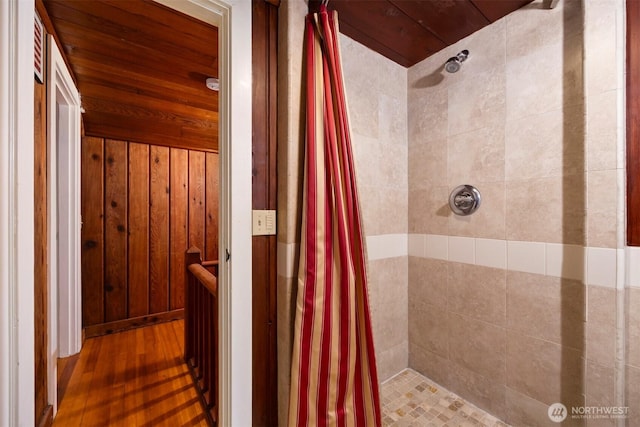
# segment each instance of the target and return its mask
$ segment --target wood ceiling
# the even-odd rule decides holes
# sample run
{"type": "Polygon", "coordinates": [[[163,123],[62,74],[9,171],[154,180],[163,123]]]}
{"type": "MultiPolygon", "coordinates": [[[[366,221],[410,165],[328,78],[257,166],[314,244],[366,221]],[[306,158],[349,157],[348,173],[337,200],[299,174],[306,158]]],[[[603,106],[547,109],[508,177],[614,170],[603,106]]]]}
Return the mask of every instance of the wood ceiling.
{"type": "MultiPolygon", "coordinates": [[[[533,0],[330,0],[327,7],[338,12],[340,31],[344,34],[397,63],[406,67],[412,66],[433,54],[527,4],[533,0]]],[[[310,0],[310,10],[319,10],[320,0],[310,0]]]]}
{"type": "MultiPolygon", "coordinates": [[[[84,128],[87,135],[211,151],[218,150],[218,93],[205,88],[206,77],[218,77],[218,34],[216,28],[167,8],[150,0],[44,0],[44,4],[76,79],[82,99],[84,128]]],[[[339,11],[340,28],[343,33],[407,68],[530,2],[532,0],[330,0],[329,8],[339,11]]],[[[318,9],[320,0],[310,0],[310,9],[318,9]]]]}
{"type": "Polygon", "coordinates": [[[218,29],[149,0],[96,0],[86,1],[44,0],[44,4],[76,78],[84,109],[83,122],[86,135],[211,151],[218,150],[218,93],[205,88],[206,77],[218,77],[218,29]]]}

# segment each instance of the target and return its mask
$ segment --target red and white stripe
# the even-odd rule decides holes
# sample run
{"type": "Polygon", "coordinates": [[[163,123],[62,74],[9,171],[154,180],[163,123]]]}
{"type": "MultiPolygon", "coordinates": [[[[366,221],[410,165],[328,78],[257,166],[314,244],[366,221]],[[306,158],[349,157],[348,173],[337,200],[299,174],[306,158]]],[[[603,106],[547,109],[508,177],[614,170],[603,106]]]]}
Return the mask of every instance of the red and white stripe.
{"type": "Polygon", "coordinates": [[[379,393],[372,333],[367,294],[365,255],[340,57],[337,14],[322,7],[320,13],[308,15],[306,21],[306,136],[302,226],[292,365],[289,416],[289,426],[381,426],[379,393]]]}

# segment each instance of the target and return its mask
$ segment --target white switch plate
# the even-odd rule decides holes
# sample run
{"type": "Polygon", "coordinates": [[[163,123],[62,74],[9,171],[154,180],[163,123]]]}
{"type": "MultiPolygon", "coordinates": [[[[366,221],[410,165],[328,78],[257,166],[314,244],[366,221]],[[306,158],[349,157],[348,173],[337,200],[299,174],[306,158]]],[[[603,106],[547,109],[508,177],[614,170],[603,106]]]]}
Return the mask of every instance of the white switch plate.
{"type": "Polygon", "coordinates": [[[268,235],[276,235],[276,210],[253,210],[252,221],[252,232],[253,236],[268,235]]]}

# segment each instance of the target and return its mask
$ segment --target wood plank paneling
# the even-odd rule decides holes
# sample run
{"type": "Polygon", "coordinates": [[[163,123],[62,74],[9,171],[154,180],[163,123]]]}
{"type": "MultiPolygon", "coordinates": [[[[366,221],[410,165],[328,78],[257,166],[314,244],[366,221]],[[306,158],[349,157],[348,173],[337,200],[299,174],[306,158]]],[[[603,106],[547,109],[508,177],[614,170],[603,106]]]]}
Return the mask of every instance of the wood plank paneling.
{"type": "Polygon", "coordinates": [[[150,313],[157,313],[168,311],[169,269],[169,152],[169,148],[155,146],[151,146],[150,153],[150,232],[151,236],[150,247],[150,255],[151,283],[149,295],[150,299],[150,313]]]}
{"type": "Polygon", "coordinates": [[[149,313],[149,199],[149,146],[145,144],[129,143],[129,179],[128,196],[129,200],[128,271],[128,317],[136,317],[145,315],[149,313]]]}
{"type": "MultiPolygon", "coordinates": [[[[184,308],[185,270],[185,252],[188,247],[188,237],[187,233],[188,227],[188,205],[189,201],[188,186],[189,175],[188,170],[188,150],[172,148],[170,153],[171,167],[170,198],[170,232],[171,248],[170,271],[170,309],[184,308]]],[[[218,232],[216,228],[215,233],[217,239],[218,232]]]]}
{"type": "MultiPolygon", "coordinates": [[[[525,5],[532,0],[331,0],[327,7],[338,12],[340,31],[380,54],[406,67],[412,66],[444,48],[455,43],[465,37],[525,5]]],[[[321,0],[309,0],[309,10],[316,11],[320,9],[321,0]]]]}
{"type": "Polygon", "coordinates": [[[206,157],[205,174],[206,184],[205,188],[206,194],[205,240],[204,255],[204,260],[219,260],[218,249],[218,230],[219,224],[218,219],[219,197],[219,175],[218,154],[212,153],[207,153],[206,157]]]}
{"type": "Polygon", "coordinates": [[[191,151],[189,153],[189,241],[188,243],[189,247],[194,246],[201,249],[205,247],[205,237],[204,239],[205,228],[205,156],[203,152],[191,151]]]}
{"type": "Polygon", "coordinates": [[[128,151],[127,143],[123,141],[107,140],[105,146],[105,267],[105,318],[107,322],[123,319],[127,317],[127,223],[127,178],[128,164],[127,157],[128,151]]]}
{"type": "Polygon", "coordinates": [[[332,0],[330,6],[339,11],[339,19],[347,23],[353,28],[362,32],[398,53],[401,57],[410,59],[413,63],[418,62],[418,58],[424,58],[440,50],[446,46],[444,42],[414,20],[410,18],[394,5],[387,1],[345,0],[332,0]]]}
{"type": "Polygon", "coordinates": [[[640,76],[640,2],[634,1],[626,1],[627,15],[627,92],[626,96],[627,104],[627,222],[627,245],[632,246],[640,246],[640,76]]]}
{"type": "Polygon", "coordinates": [[[489,24],[489,22],[472,3],[465,1],[434,1],[412,0],[390,0],[390,2],[421,25],[447,44],[452,44],[471,34],[489,24]]]}
{"type": "Polygon", "coordinates": [[[494,0],[470,0],[483,14],[489,21],[494,22],[508,14],[531,2],[531,0],[502,0],[498,1],[494,0]]]}
{"type": "Polygon", "coordinates": [[[85,327],[105,322],[104,301],[105,292],[104,279],[104,202],[104,140],[100,138],[88,137],[83,137],[81,145],[81,212],[83,224],[82,229],[82,272],[83,326],[85,327]]]}
{"type": "Polygon", "coordinates": [[[149,0],[110,1],[106,0],[81,1],[43,0],[66,55],[71,63],[83,100],[85,133],[89,135],[161,145],[217,151],[218,93],[207,89],[205,84],[207,77],[218,77],[218,28],[149,0]],[[123,124],[132,120],[141,121],[143,128],[123,124]],[[132,129],[127,134],[123,129],[132,129]]]}
{"type": "MultiPolygon", "coordinates": [[[[252,5],[252,54],[253,76],[252,117],[253,132],[252,140],[253,164],[252,209],[276,209],[277,202],[276,157],[277,127],[277,31],[278,8],[263,1],[254,1],[252,5]]],[[[276,296],[277,277],[276,273],[276,236],[253,236],[252,241],[252,282],[253,390],[253,426],[278,426],[277,359],[276,336],[277,327],[276,296]]]]}
{"type": "Polygon", "coordinates": [[[184,254],[192,242],[207,251],[212,260],[217,259],[218,221],[218,154],[125,141],[83,137],[82,149],[83,283],[84,328],[92,334],[109,333],[117,329],[132,327],[162,319],[172,319],[184,306],[185,269],[184,254]],[[123,284],[116,291],[115,297],[111,282],[123,284]]]}
{"type": "Polygon", "coordinates": [[[47,220],[48,216],[47,201],[47,149],[46,126],[47,111],[46,96],[46,87],[42,84],[35,82],[34,87],[34,226],[34,343],[35,351],[34,355],[35,403],[35,419],[38,424],[46,423],[50,406],[48,400],[48,311],[48,300],[49,296],[48,283],[48,247],[47,220]]]}

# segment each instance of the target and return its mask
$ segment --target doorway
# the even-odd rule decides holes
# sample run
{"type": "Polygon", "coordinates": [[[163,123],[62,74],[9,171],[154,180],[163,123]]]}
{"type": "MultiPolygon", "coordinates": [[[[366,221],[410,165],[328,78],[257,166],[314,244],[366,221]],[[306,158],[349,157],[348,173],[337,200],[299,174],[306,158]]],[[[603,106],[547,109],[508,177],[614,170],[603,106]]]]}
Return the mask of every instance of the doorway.
{"type": "Polygon", "coordinates": [[[47,107],[48,117],[47,121],[48,197],[47,206],[49,238],[49,270],[47,275],[49,280],[49,332],[48,351],[49,359],[47,364],[49,401],[54,407],[54,414],[57,406],[57,359],[78,353],[82,345],[82,339],[80,271],[80,231],[81,227],[80,204],[80,98],[72,78],[52,36],[48,36],[49,69],[47,75],[48,103],[47,107]]]}

